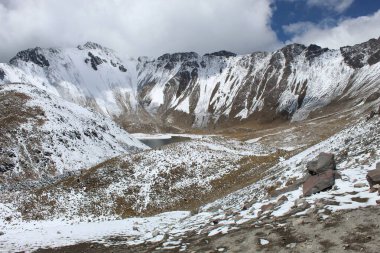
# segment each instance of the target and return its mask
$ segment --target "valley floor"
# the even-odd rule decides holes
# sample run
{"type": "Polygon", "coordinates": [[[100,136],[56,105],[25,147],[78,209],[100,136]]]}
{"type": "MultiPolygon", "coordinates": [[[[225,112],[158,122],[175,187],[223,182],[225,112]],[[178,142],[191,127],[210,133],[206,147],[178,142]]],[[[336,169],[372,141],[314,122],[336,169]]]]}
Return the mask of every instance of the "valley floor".
{"type": "MultiPolygon", "coordinates": [[[[375,252],[379,241],[375,235],[379,232],[380,198],[377,192],[370,192],[366,177],[367,172],[373,169],[380,160],[380,120],[378,116],[367,122],[363,117],[364,111],[350,110],[344,112],[316,118],[297,124],[259,131],[232,139],[219,136],[187,136],[193,139],[185,143],[174,143],[156,150],[145,151],[127,158],[117,158],[93,168],[79,176],[62,180],[46,187],[0,195],[0,249],[5,252],[29,251],[50,252],[195,252],[331,252],[351,251],[375,252]],[[172,203],[179,194],[185,194],[193,188],[203,186],[199,194],[203,199],[194,201],[187,195],[162,211],[146,212],[134,218],[123,217],[117,213],[108,214],[103,212],[113,210],[112,203],[106,198],[99,202],[99,196],[113,196],[117,190],[130,184],[122,181],[124,174],[108,174],[117,166],[126,162],[130,162],[126,168],[119,167],[119,171],[129,171],[132,166],[138,173],[141,168],[143,178],[136,177],[142,184],[141,199],[158,205],[172,203]],[[336,179],[332,189],[306,197],[302,197],[302,184],[305,179],[306,163],[321,152],[334,153],[340,179],[336,179]],[[168,173],[172,167],[182,166],[185,158],[194,159],[194,164],[185,171],[194,169],[197,180],[189,174],[174,181],[181,190],[171,192],[154,188],[152,183],[163,178],[155,176],[163,172],[168,173]],[[100,210],[86,210],[82,213],[69,207],[72,203],[85,204],[89,203],[100,210]],[[243,173],[246,177],[236,183],[232,177],[243,173]],[[186,184],[200,179],[205,180],[197,184],[186,184]],[[31,209],[28,201],[35,201],[31,209]],[[155,172],[150,175],[146,172],[151,170],[155,172]],[[258,170],[263,163],[267,165],[258,170]],[[245,163],[236,163],[242,159],[245,163]],[[217,166],[222,161],[224,166],[217,166]],[[96,216],[97,212],[105,214],[96,216]]],[[[169,180],[174,177],[162,177],[169,180]]]]}

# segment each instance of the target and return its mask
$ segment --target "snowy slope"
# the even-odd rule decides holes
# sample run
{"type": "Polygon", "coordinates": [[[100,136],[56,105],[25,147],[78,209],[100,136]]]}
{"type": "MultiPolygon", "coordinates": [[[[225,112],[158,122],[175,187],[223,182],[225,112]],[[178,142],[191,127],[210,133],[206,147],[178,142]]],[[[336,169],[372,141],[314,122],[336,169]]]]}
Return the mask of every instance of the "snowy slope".
{"type": "Polygon", "coordinates": [[[46,49],[36,48],[23,51],[17,54],[9,64],[0,64],[0,83],[15,82],[28,82],[66,99],[95,109],[106,115],[121,116],[127,121],[137,121],[142,111],[157,121],[170,126],[203,127],[227,122],[251,119],[263,121],[270,121],[277,118],[300,120],[307,118],[311,111],[339,100],[363,99],[378,89],[380,82],[380,39],[372,39],[364,43],[335,50],[331,50],[314,45],[306,46],[298,44],[289,45],[274,52],[258,52],[248,55],[237,55],[224,51],[201,56],[194,52],[169,54],[154,58],[141,57],[135,60],[117,56],[112,50],[90,42],[76,48],[46,49]]]}
{"type": "Polygon", "coordinates": [[[132,59],[126,59],[123,61],[111,50],[94,43],[89,42],[84,45],[73,48],[41,49],[42,48],[29,49],[18,53],[10,62],[12,66],[16,66],[24,72],[21,75],[17,73],[13,74],[14,70],[11,66],[3,65],[5,76],[5,82],[25,82],[32,83],[41,88],[47,89],[70,101],[83,105],[89,105],[95,107],[99,107],[100,111],[107,115],[120,114],[122,109],[136,109],[137,102],[136,95],[136,61],[132,59]]]}
{"type": "Polygon", "coordinates": [[[264,120],[269,120],[281,116],[298,120],[305,119],[312,110],[326,105],[337,99],[346,98],[361,98],[369,95],[368,91],[376,91],[379,86],[380,69],[379,60],[380,40],[370,40],[369,42],[336,50],[323,49],[315,45],[305,46],[297,44],[289,45],[272,53],[254,53],[250,55],[235,56],[226,52],[210,54],[200,56],[194,53],[188,53],[165,55],[155,60],[147,60],[140,75],[145,78],[139,80],[139,87],[148,90],[141,94],[143,101],[151,111],[165,112],[161,115],[166,116],[174,111],[181,111],[193,116],[193,126],[206,126],[211,122],[236,119],[245,119],[250,117],[259,116],[264,120]],[[365,56],[359,57],[359,64],[356,59],[363,51],[365,56]]]}
{"type": "Polygon", "coordinates": [[[120,128],[110,119],[73,103],[64,100],[32,85],[24,84],[10,84],[0,86],[1,102],[0,106],[2,118],[0,159],[1,163],[1,170],[0,179],[4,180],[20,178],[36,179],[42,177],[46,177],[60,175],[69,171],[73,171],[90,167],[108,158],[122,154],[143,150],[149,148],[120,128]]]}

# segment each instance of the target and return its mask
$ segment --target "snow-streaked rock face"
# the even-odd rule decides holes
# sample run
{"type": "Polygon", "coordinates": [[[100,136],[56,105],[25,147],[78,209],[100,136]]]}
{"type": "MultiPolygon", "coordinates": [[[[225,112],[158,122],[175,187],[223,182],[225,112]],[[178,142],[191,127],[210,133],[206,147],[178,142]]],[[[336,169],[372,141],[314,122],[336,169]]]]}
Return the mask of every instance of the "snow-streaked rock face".
{"type": "Polygon", "coordinates": [[[106,159],[123,154],[147,149],[149,148],[116,125],[111,119],[89,110],[76,104],[62,99],[32,85],[22,84],[9,84],[0,86],[0,100],[1,121],[0,154],[1,166],[0,181],[5,182],[11,179],[35,179],[61,175],[67,172],[88,168],[106,159]]]}
{"type": "Polygon", "coordinates": [[[278,117],[295,120],[301,120],[307,117],[311,111],[337,100],[364,97],[380,84],[380,39],[373,39],[358,45],[345,47],[338,50],[331,50],[314,45],[306,46],[294,43],[272,53],[259,52],[248,55],[237,55],[224,51],[199,56],[196,52],[184,53],[166,54],[155,59],[141,57],[137,60],[118,57],[114,52],[95,43],[87,43],[76,48],[56,49],[46,49],[36,48],[20,52],[9,64],[0,64],[0,82],[28,82],[71,101],[94,108],[107,115],[116,116],[122,115],[129,121],[134,121],[142,111],[168,125],[203,127],[235,120],[254,119],[264,121],[270,121],[278,117]]]}

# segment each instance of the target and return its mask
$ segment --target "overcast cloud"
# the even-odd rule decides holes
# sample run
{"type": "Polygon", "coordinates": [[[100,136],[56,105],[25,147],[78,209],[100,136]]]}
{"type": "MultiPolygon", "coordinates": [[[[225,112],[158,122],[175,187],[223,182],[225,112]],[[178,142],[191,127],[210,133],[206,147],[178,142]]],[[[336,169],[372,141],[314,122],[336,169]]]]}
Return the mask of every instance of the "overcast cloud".
{"type": "MultiPolygon", "coordinates": [[[[271,26],[272,15],[277,0],[0,0],[0,62],[8,61],[12,57],[20,50],[38,46],[43,47],[73,47],[88,41],[93,41],[116,50],[123,56],[158,56],[166,53],[194,51],[200,53],[212,52],[223,49],[243,54],[261,50],[273,50],[282,46],[271,26]]],[[[380,11],[371,16],[330,22],[326,19],[317,24],[309,22],[305,22],[286,25],[282,28],[293,38],[286,43],[297,42],[307,44],[315,43],[332,48],[361,42],[380,35],[380,11]]],[[[324,1],[306,0],[306,4],[311,7],[315,7],[342,12],[352,4],[353,0],[328,0],[324,1]]]]}
{"type": "Polygon", "coordinates": [[[0,61],[6,61],[20,50],[36,46],[45,47],[59,47],[74,46],[90,41],[94,41],[114,49],[123,55],[136,56],[144,55],[157,56],[167,52],[192,51],[203,53],[224,49],[240,53],[248,53],[258,50],[271,50],[280,46],[275,33],[271,29],[270,24],[272,12],[270,5],[271,0],[179,0],[63,0],[0,0],[0,61]]]}
{"type": "Polygon", "coordinates": [[[348,45],[352,45],[363,42],[371,38],[378,38],[380,35],[380,10],[372,15],[355,18],[341,20],[336,25],[332,26],[326,25],[330,22],[322,22],[318,24],[307,22],[300,22],[283,27],[285,31],[292,34],[293,36],[292,40],[286,42],[289,43],[300,43],[308,45],[311,44],[316,44],[322,46],[322,47],[337,48],[348,45]]]}

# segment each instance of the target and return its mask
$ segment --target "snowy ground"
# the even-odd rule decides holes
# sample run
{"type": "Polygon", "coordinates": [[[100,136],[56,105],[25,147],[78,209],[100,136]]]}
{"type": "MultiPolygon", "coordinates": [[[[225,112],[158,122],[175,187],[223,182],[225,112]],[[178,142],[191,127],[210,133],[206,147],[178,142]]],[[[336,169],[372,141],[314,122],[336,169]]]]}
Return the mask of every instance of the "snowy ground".
{"type": "MultiPolygon", "coordinates": [[[[0,245],[4,252],[11,252],[21,250],[31,250],[42,247],[55,247],[89,241],[94,241],[110,244],[114,243],[109,237],[121,236],[126,239],[121,243],[134,244],[162,241],[162,248],[170,248],[185,249],[186,245],[182,243],[182,238],[186,237],[189,231],[195,231],[206,236],[211,236],[237,229],[245,222],[260,222],[261,219],[286,215],[295,210],[291,215],[301,215],[316,207],[333,211],[376,205],[376,200],[380,199],[377,193],[369,193],[369,186],[355,187],[356,183],[366,183],[365,177],[368,171],[375,168],[375,164],[380,161],[380,137],[379,130],[380,122],[377,118],[367,123],[362,121],[322,142],[311,147],[288,159],[284,159],[270,169],[267,177],[254,184],[232,193],[199,209],[198,213],[182,212],[170,212],[152,217],[107,221],[105,216],[103,221],[90,222],[74,220],[65,221],[61,220],[27,222],[17,218],[7,221],[6,217],[17,212],[11,206],[9,210],[2,204],[1,209],[1,217],[0,230],[5,234],[0,237],[0,245]],[[316,194],[306,198],[302,197],[302,185],[294,189],[286,190],[286,183],[291,179],[297,179],[302,178],[305,172],[305,163],[321,152],[333,152],[336,156],[338,170],[343,178],[337,180],[332,190],[316,194]],[[267,191],[270,185],[276,185],[277,189],[285,189],[283,193],[273,198],[267,191]],[[274,207],[267,210],[261,210],[271,202],[274,207]],[[320,207],[321,199],[325,201],[324,206],[320,207]],[[283,201],[279,200],[284,196],[288,197],[283,201]]],[[[211,148],[224,152],[227,148],[213,144],[211,148]]]]}

